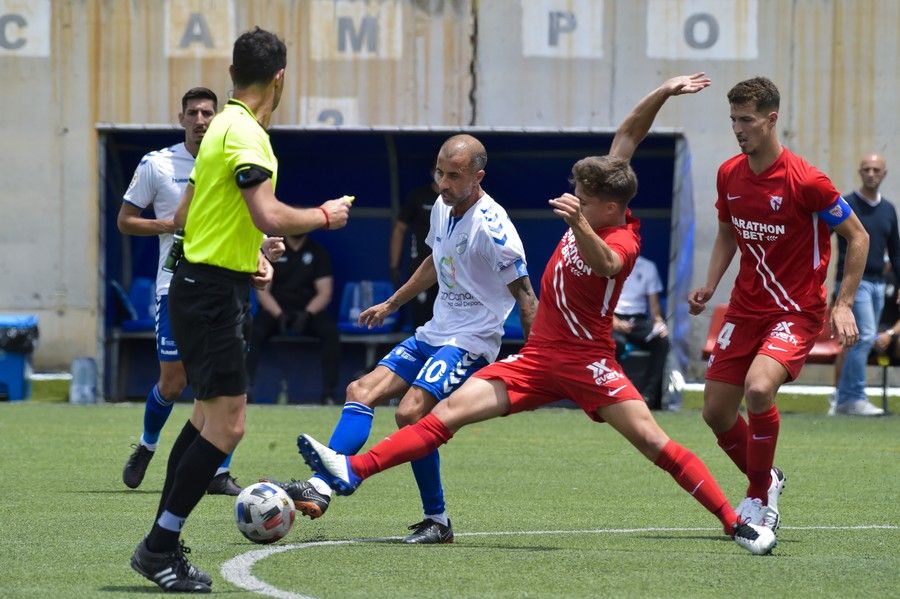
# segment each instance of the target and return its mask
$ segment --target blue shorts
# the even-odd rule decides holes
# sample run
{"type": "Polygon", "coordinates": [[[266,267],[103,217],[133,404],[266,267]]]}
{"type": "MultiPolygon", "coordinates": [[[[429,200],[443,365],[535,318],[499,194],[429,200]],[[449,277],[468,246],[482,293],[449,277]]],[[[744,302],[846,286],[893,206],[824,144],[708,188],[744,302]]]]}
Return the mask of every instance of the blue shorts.
{"type": "Polygon", "coordinates": [[[439,401],[448,396],[473,374],[488,364],[487,360],[483,357],[451,345],[436,347],[417,340],[414,335],[393,348],[378,364],[388,368],[412,386],[419,387],[432,395],[439,401]]]}
{"type": "Polygon", "coordinates": [[[172,332],[169,318],[168,301],[168,295],[157,296],[156,303],[156,319],[155,323],[156,341],[158,358],[160,362],[172,362],[181,360],[172,332]]]}

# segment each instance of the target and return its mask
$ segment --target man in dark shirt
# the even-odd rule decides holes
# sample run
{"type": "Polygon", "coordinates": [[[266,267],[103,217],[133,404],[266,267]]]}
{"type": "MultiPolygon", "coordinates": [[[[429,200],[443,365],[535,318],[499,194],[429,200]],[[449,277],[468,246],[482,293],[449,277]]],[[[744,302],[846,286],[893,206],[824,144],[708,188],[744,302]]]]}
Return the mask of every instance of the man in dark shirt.
{"type": "MultiPolygon", "coordinates": [[[[867,358],[875,341],[885,296],[885,253],[888,257],[896,280],[900,280],[900,238],[897,215],[893,204],[880,195],[879,187],[886,174],[886,164],[883,157],[873,153],[862,157],[859,172],[862,183],[861,188],[843,196],[859,218],[869,235],[869,249],[863,277],[855,296],[853,311],[860,333],[859,341],[844,353],[833,404],[829,410],[829,414],[843,414],[863,416],[880,416],[884,411],[867,401],[865,391],[867,358]]],[[[839,235],[838,240],[839,255],[836,285],[839,289],[842,278],[847,242],[839,235]]]]}
{"type": "Polygon", "coordinates": [[[274,265],[274,275],[271,290],[262,290],[257,292],[260,308],[254,319],[251,346],[247,361],[249,378],[254,381],[259,361],[261,348],[270,337],[278,333],[308,334],[321,338],[322,379],[323,389],[321,400],[322,404],[333,404],[337,385],[340,361],[339,329],[327,310],[333,295],[333,281],[331,259],[325,248],[305,235],[285,237],[286,252],[274,265]]]}
{"type": "MultiPolygon", "coordinates": [[[[423,261],[431,256],[431,249],[425,242],[430,226],[430,217],[431,209],[439,193],[434,180],[434,168],[431,171],[432,183],[415,188],[409,192],[394,224],[390,242],[390,268],[393,285],[396,289],[416,270],[423,261]],[[410,233],[409,240],[409,260],[407,277],[401,276],[400,269],[404,241],[408,229],[410,233]]],[[[437,293],[437,286],[433,286],[425,292],[421,293],[408,304],[411,323],[415,328],[431,319],[433,306],[437,293]]]]}

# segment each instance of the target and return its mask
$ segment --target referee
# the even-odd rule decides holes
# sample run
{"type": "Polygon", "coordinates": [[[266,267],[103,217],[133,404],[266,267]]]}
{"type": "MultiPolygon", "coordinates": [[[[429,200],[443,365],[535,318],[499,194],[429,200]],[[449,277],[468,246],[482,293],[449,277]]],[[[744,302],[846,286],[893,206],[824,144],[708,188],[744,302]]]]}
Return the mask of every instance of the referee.
{"type": "Polygon", "coordinates": [[[260,289],[271,283],[272,267],[259,251],[264,231],[277,235],[300,235],[319,228],[334,229],[345,226],[349,216],[349,200],[334,199],[314,208],[294,208],[280,202],[274,194],[278,165],[266,130],[284,89],[286,46],[275,34],[257,28],[241,35],[235,42],[230,70],[234,90],[233,97],[213,120],[206,133],[174,221],[184,228],[184,256],[173,277],[169,293],[171,326],[196,398],[192,413],[171,450],[159,508],[150,533],[138,545],[131,559],[132,568],[167,591],[210,593],[212,578],[186,560],[187,549],[179,539],[184,523],[205,492],[220,463],[236,447],[244,433],[247,375],[245,366],[246,344],[244,327],[249,315],[249,283],[260,289]]]}

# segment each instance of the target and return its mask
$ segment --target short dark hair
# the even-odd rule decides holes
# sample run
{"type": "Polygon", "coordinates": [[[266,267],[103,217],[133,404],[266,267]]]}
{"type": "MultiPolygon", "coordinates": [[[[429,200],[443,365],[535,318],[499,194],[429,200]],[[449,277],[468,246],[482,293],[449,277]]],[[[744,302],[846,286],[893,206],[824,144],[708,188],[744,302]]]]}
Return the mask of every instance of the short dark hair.
{"type": "Polygon", "coordinates": [[[216,94],[208,88],[202,87],[195,87],[188,90],[183,96],[181,102],[182,112],[186,111],[187,104],[189,100],[200,99],[208,99],[212,101],[214,106],[214,110],[217,110],[217,105],[218,103],[216,94]]]}
{"type": "Polygon", "coordinates": [[[629,161],[615,156],[606,155],[604,156],[591,156],[581,159],[573,165],[569,182],[573,187],[577,184],[581,185],[583,191],[592,196],[597,197],[601,195],[610,196],[625,206],[637,194],[637,177],[630,165],[629,161]]]}
{"type": "Polygon", "coordinates": [[[778,110],[780,105],[780,94],[778,89],[772,81],[764,77],[755,77],[738,83],[728,92],[727,96],[729,103],[733,105],[740,105],[752,102],[755,106],[756,111],[763,111],[778,110]]]}
{"type": "Polygon", "coordinates": [[[244,33],[238,37],[233,46],[232,71],[233,84],[237,87],[246,87],[256,84],[267,84],[272,81],[278,71],[286,67],[286,47],[283,41],[273,33],[261,29],[257,26],[252,30],[244,33]]]}

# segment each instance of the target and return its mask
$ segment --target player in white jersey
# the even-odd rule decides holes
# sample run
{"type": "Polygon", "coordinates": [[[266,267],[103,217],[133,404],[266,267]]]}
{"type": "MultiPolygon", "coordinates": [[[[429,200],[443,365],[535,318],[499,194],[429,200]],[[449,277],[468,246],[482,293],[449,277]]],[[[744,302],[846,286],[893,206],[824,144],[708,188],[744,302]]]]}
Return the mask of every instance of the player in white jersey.
{"type": "MultiPolygon", "coordinates": [[[[160,248],[156,282],[156,336],[160,373],[159,380],[148,393],[145,406],[142,437],[125,464],[122,481],[130,488],[136,488],[140,485],[157,447],[160,433],[172,410],[174,403],[181,395],[187,384],[186,374],[172,334],[168,316],[168,288],[173,273],[162,270],[172,245],[175,231],[174,215],[191,172],[203,137],[217,110],[217,96],[210,90],[201,86],[187,90],[182,99],[182,110],[179,114],[179,123],[185,130],[185,142],[146,154],[142,159],[123,198],[117,221],[119,230],[124,234],[143,236],[158,235],[160,248]],[[152,207],[155,218],[146,218],[141,215],[144,210],[152,207]]],[[[241,490],[230,473],[230,454],[221,466],[208,491],[215,494],[237,495],[241,490]]]]}
{"type": "MultiPolygon", "coordinates": [[[[431,212],[431,227],[426,241],[433,253],[389,299],[360,313],[360,325],[379,326],[387,316],[436,283],[439,287],[432,319],[416,330],[415,334],[392,349],[373,371],[348,385],[346,402],[329,444],[333,449],[349,455],[358,452],[369,437],[375,406],[402,395],[395,418],[399,427],[417,422],[482,366],[494,361],[499,352],[504,322],[517,301],[526,338],[536,311],[536,298],[528,277],[522,241],[504,209],[480,187],[488,157],[482,144],[470,135],[454,135],[443,144],[438,155],[435,177],[441,193],[431,212]]],[[[424,520],[411,526],[405,543],[449,543],[454,537],[445,507],[437,450],[412,464],[423,504],[424,520]]],[[[281,484],[293,498],[298,509],[311,518],[319,517],[327,508],[333,491],[323,479],[314,477],[309,480],[281,484]]]]}

